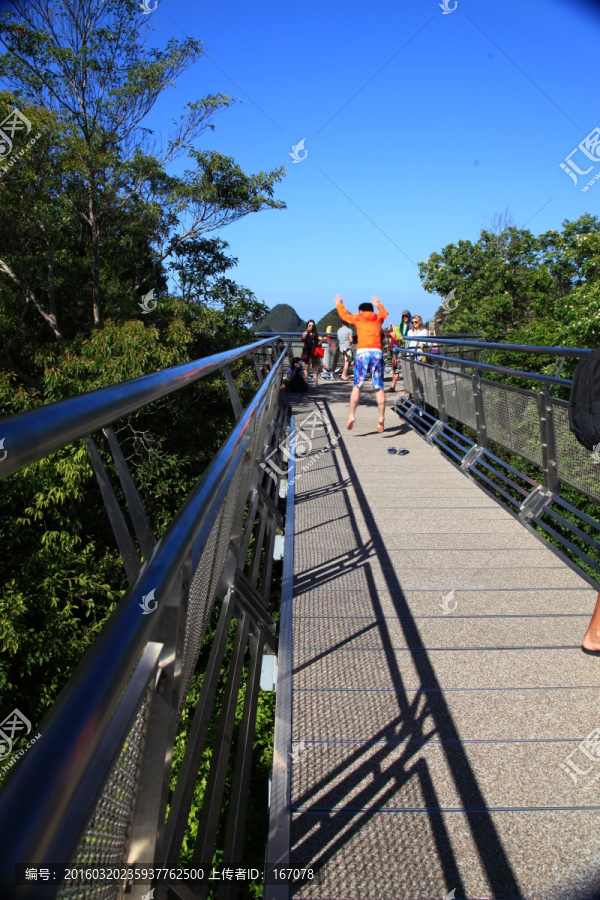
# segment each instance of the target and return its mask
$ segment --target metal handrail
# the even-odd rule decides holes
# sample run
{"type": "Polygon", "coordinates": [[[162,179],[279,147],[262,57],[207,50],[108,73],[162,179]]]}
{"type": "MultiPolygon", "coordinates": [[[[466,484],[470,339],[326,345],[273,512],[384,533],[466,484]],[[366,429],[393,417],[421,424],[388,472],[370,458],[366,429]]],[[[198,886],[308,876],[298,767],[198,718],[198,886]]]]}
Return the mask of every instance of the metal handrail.
{"type": "MultiPolygon", "coordinates": [[[[560,504],[563,483],[596,501],[600,500],[600,474],[595,468],[589,452],[582,447],[570,430],[567,401],[553,397],[549,385],[572,386],[572,379],[520,370],[412,349],[400,351],[405,387],[411,396],[411,402],[399,400],[395,409],[420,433],[457,461],[462,469],[486,484],[506,501],[516,506],[520,517],[535,524],[596,573],[600,573],[600,559],[597,554],[600,525],[572,506],[569,511],[594,532],[586,535],[584,529],[565,524],[590,550],[587,554],[566,537],[555,533],[545,519],[557,515],[551,506],[560,504]],[[538,467],[543,474],[543,483],[539,484],[501,460],[490,451],[490,441],[505,448],[538,467]],[[539,390],[507,384],[502,381],[482,378],[481,373],[488,371],[539,382],[539,390]],[[449,424],[456,420],[476,432],[476,442],[461,436],[466,448],[460,448],[455,441],[456,432],[449,424]],[[501,484],[506,480],[499,467],[506,467],[526,482],[527,488],[501,484]],[[438,409],[438,419],[430,413],[430,409],[438,409]]],[[[547,350],[586,357],[593,351],[580,348],[547,348],[524,345],[497,345],[481,342],[480,348],[499,348],[521,352],[543,353],[547,350]]],[[[438,338],[417,338],[428,343],[437,342],[438,338]]]]}
{"type": "MultiPolygon", "coordinates": [[[[0,826],[4,835],[0,852],[0,883],[3,897],[35,897],[35,885],[14,890],[14,863],[19,862],[40,866],[70,861],[124,742],[144,692],[161,678],[161,671],[173,670],[169,682],[175,702],[180,666],[175,659],[176,650],[161,635],[182,633],[177,621],[181,596],[185,596],[234,478],[238,476],[236,509],[243,514],[248,483],[262,504],[274,504],[253,473],[268,449],[260,435],[268,424],[263,414],[277,404],[284,353],[280,354],[236,425],[168,529],[139,569],[137,576],[43,723],[38,726],[43,739],[34,744],[8,777],[0,795],[0,826]],[[158,604],[154,615],[141,615],[139,602],[152,592],[158,604]],[[257,458],[250,458],[249,445],[253,439],[257,458]]],[[[10,435],[14,457],[12,471],[164,395],[213,372],[267,344],[274,344],[273,338],[64,401],[4,420],[2,433],[10,435]],[[33,449],[23,445],[35,436],[38,446],[33,449]]],[[[257,593],[248,580],[238,588],[238,569],[224,571],[225,586],[242,619],[274,647],[274,626],[265,610],[257,606],[257,593]]]]}
{"type": "Polygon", "coordinates": [[[274,335],[268,340],[260,340],[249,345],[220,353],[111,386],[99,389],[71,398],[51,403],[34,410],[14,415],[0,421],[0,437],[4,439],[5,458],[0,464],[0,478],[5,476],[94,431],[172,392],[191,384],[273,342],[278,336],[274,335]]]}
{"type": "Polygon", "coordinates": [[[504,350],[515,352],[528,352],[545,355],[568,356],[586,356],[595,351],[590,349],[578,348],[556,347],[547,347],[536,345],[525,345],[465,340],[467,339],[445,338],[438,336],[409,337],[410,340],[417,340],[420,342],[454,344],[478,347],[479,348],[504,350]]]}
{"type": "Polygon", "coordinates": [[[471,360],[467,360],[455,357],[449,357],[438,354],[431,354],[424,351],[407,351],[403,350],[402,353],[418,353],[418,355],[427,357],[428,359],[435,360],[453,362],[458,362],[464,367],[477,368],[517,377],[527,378],[531,380],[541,381],[553,384],[571,386],[572,380],[541,374],[492,365],[487,363],[481,363],[471,360]]]}

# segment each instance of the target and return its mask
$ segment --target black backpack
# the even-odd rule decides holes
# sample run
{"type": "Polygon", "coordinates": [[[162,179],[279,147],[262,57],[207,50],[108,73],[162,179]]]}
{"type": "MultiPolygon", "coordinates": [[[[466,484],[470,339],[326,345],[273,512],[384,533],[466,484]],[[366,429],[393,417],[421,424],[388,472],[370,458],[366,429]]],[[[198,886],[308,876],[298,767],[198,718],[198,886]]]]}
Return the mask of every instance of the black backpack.
{"type": "Polygon", "coordinates": [[[569,401],[569,421],[570,429],[580,444],[592,452],[600,441],[600,348],[599,348],[577,364],[573,375],[572,386],[569,401]]]}

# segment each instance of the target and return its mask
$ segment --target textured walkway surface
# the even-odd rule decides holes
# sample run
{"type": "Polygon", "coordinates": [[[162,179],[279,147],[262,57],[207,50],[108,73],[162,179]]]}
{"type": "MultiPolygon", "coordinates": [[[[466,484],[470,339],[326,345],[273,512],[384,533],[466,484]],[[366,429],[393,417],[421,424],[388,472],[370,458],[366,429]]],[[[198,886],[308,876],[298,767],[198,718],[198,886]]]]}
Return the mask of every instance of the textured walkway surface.
{"type": "Polygon", "coordinates": [[[596,598],[594,588],[387,409],[385,433],[376,434],[377,412],[370,384],[365,388],[353,432],[345,430],[350,385],[336,381],[292,401],[297,426],[317,407],[332,423],[330,434],[317,430],[309,456],[297,459],[293,612],[293,720],[291,866],[315,868],[316,880],[293,889],[294,897],[399,900],[452,897],[557,900],[600,897],[600,780],[600,748],[592,734],[600,725],[600,659],[585,657],[578,649],[596,598]],[[386,453],[388,447],[406,447],[410,454],[400,457],[386,453]],[[587,748],[579,744],[592,733],[587,748]]]}

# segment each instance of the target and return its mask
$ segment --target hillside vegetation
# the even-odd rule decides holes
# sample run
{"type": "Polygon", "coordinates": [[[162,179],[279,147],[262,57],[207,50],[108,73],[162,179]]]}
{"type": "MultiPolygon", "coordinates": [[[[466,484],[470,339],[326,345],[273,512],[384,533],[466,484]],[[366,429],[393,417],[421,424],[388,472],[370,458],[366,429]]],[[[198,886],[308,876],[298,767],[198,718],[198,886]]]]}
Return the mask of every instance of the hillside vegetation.
{"type": "MultiPolygon", "coordinates": [[[[529,230],[508,226],[497,231],[482,230],[476,242],[460,240],[432,253],[426,262],[420,263],[420,275],[425,289],[444,298],[453,292],[454,296],[439,307],[436,314],[439,335],[445,332],[481,333],[483,340],[537,345],[594,348],[600,345],[600,218],[586,213],[575,221],[564,221],[561,230],[553,230],[537,236],[529,230]]],[[[512,353],[503,355],[515,368],[537,366],[536,371],[550,372],[555,359],[547,356],[534,357],[512,353]]],[[[571,372],[577,360],[566,361],[563,373],[571,372]]]]}
{"type": "Polygon", "coordinates": [[[263,319],[253,327],[253,331],[278,333],[295,332],[303,331],[306,326],[306,322],[299,317],[293,307],[287,304],[277,304],[271,309],[263,319]]]}

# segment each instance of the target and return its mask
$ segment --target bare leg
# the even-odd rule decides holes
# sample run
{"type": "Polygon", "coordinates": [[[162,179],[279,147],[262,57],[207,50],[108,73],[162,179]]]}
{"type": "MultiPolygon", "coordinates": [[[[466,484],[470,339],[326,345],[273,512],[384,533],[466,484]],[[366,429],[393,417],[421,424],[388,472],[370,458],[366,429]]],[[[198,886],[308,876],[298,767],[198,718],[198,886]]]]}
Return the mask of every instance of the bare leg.
{"type": "Polygon", "coordinates": [[[599,592],[596,602],[596,606],[587,630],[582,642],[582,646],[589,650],[595,650],[600,651],[600,594],[599,592]]]}
{"type": "Polygon", "coordinates": [[[341,380],[348,380],[349,359],[347,357],[345,360],[343,371],[341,376],[341,380]]]}
{"type": "Polygon", "coordinates": [[[350,399],[349,416],[347,425],[347,429],[351,430],[355,420],[355,414],[356,408],[360,399],[361,392],[361,388],[355,385],[353,388],[350,399]]]}
{"type": "Polygon", "coordinates": [[[385,403],[385,394],[384,390],[377,390],[376,393],[376,397],[379,410],[378,432],[384,432],[385,403]]]}
{"type": "Polygon", "coordinates": [[[307,362],[305,365],[305,379],[308,385],[309,368],[309,364],[307,362]]]}
{"type": "Polygon", "coordinates": [[[315,387],[318,387],[318,379],[320,371],[320,367],[318,363],[313,363],[313,370],[315,387]]]}

